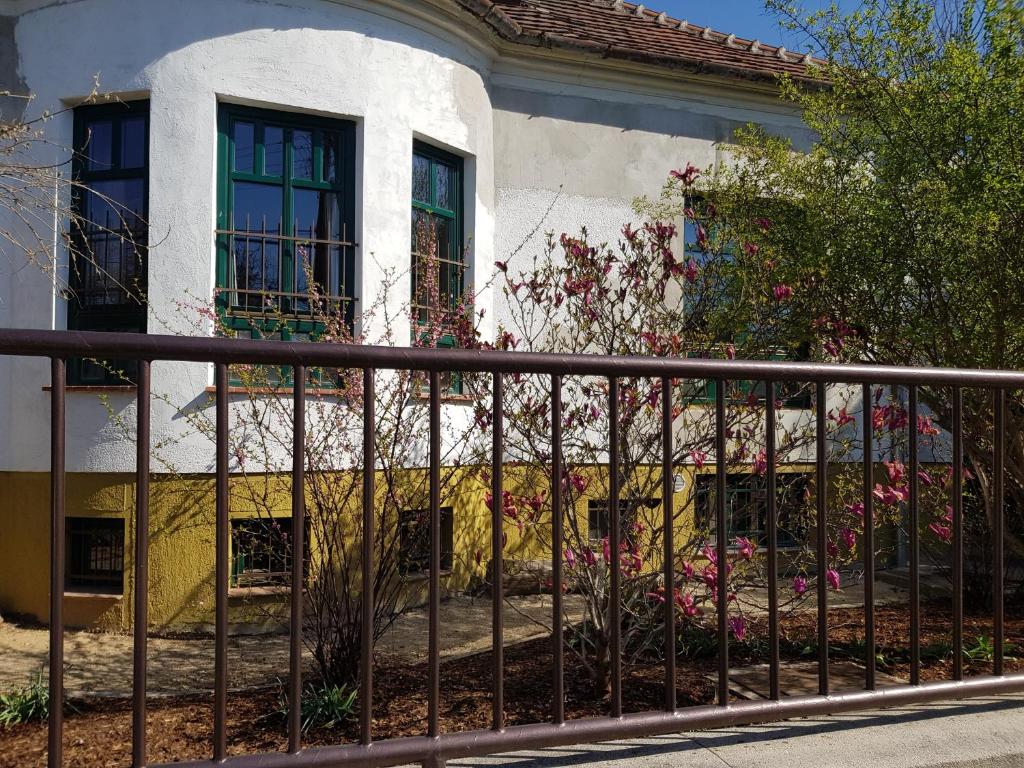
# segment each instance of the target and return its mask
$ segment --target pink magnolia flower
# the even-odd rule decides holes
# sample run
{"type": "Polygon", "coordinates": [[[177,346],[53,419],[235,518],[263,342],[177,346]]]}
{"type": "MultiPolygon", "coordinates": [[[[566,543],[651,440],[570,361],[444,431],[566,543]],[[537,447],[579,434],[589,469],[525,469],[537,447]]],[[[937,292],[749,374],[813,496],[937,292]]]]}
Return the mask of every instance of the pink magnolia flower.
{"type": "Polygon", "coordinates": [[[863,502],[857,502],[846,505],[846,510],[859,517],[863,517],[864,513],[864,506],[863,502]]]}
{"type": "Polygon", "coordinates": [[[762,448],[756,456],[754,464],[754,470],[758,475],[763,476],[766,474],[768,466],[766,451],[762,448]]]}
{"type": "Polygon", "coordinates": [[[700,553],[713,565],[717,565],[718,559],[717,555],[717,551],[709,545],[705,544],[700,553]]]}
{"type": "Polygon", "coordinates": [[[750,560],[754,555],[757,545],[747,537],[738,537],[735,541],[738,551],[741,557],[746,560],[750,560]]]}
{"type": "Polygon", "coordinates": [[[727,359],[732,360],[736,359],[736,353],[735,344],[729,343],[726,347],[726,355],[727,359]]]}
{"type": "Polygon", "coordinates": [[[919,415],[917,421],[917,432],[922,435],[935,436],[939,434],[939,429],[934,425],[930,416],[924,415],[919,415]]]}
{"type": "Polygon", "coordinates": [[[693,579],[694,573],[694,568],[693,564],[688,561],[684,561],[683,566],[683,572],[684,578],[688,581],[693,579]]]}
{"type": "Polygon", "coordinates": [[[899,461],[883,461],[890,483],[894,485],[900,484],[904,479],[906,475],[906,469],[903,463],[899,461]]]}
{"type": "Polygon", "coordinates": [[[608,536],[602,539],[602,552],[604,561],[607,563],[611,561],[610,545],[608,536]]]}
{"type": "Polygon", "coordinates": [[[829,416],[836,424],[840,428],[850,423],[855,421],[855,417],[847,413],[847,408],[844,406],[834,415],[830,413],[829,416]]]}
{"type": "Polygon", "coordinates": [[[596,557],[594,551],[589,547],[584,548],[581,553],[584,562],[587,567],[593,567],[596,563],[596,557]]]}
{"type": "Polygon", "coordinates": [[[689,454],[691,459],[698,470],[704,467],[708,457],[708,453],[698,450],[691,450],[689,454]]]}
{"type": "Polygon", "coordinates": [[[671,178],[682,181],[684,185],[691,186],[700,174],[700,170],[696,167],[689,163],[688,162],[684,171],[672,170],[670,173],[671,178]]]}
{"type": "Polygon", "coordinates": [[[696,282],[698,275],[698,268],[696,263],[693,259],[689,259],[686,263],[683,274],[687,282],[691,284],[696,282]]]}
{"type": "Polygon", "coordinates": [[[835,542],[829,539],[826,544],[826,552],[830,558],[834,558],[838,556],[838,548],[835,542]]]}
{"type": "Polygon", "coordinates": [[[796,595],[801,596],[807,591],[808,586],[806,578],[799,575],[793,578],[792,588],[796,595]]]}
{"type": "Polygon", "coordinates": [[[694,617],[700,612],[695,602],[692,594],[680,594],[677,590],[675,598],[676,605],[682,610],[685,616],[690,617],[694,617]]]}
{"type": "Polygon", "coordinates": [[[792,287],[786,284],[779,284],[773,287],[773,294],[776,301],[782,301],[790,299],[793,295],[793,291],[792,287]]]}
{"type": "Polygon", "coordinates": [[[746,624],[745,619],[741,616],[736,616],[729,618],[728,623],[729,628],[736,640],[743,641],[746,635],[746,624]]]}
{"type": "Polygon", "coordinates": [[[937,522],[933,522],[927,527],[941,540],[948,543],[952,537],[952,530],[950,526],[944,525],[937,522]]]}
{"type": "Polygon", "coordinates": [[[665,602],[665,597],[664,592],[661,591],[657,592],[651,592],[645,593],[645,597],[646,597],[652,601],[662,604],[666,603],[665,602]]]}
{"type": "Polygon", "coordinates": [[[933,486],[933,480],[931,476],[926,470],[920,470],[917,472],[917,476],[921,484],[927,487],[933,486]]]}
{"type": "Polygon", "coordinates": [[[748,256],[755,256],[759,251],[759,247],[756,243],[745,242],[742,247],[744,252],[748,256]]]}
{"type": "Polygon", "coordinates": [[[762,233],[767,233],[771,225],[771,221],[766,218],[758,218],[754,223],[761,229],[762,233]]]}
{"type": "Polygon", "coordinates": [[[853,549],[856,543],[856,534],[850,527],[843,527],[840,532],[840,537],[846,549],[851,550],[853,549]]]}
{"type": "Polygon", "coordinates": [[[840,590],[840,574],[834,569],[828,569],[825,574],[826,580],[830,588],[836,590],[840,590]]]}
{"type": "Polygon", "coordinates": [[[564,553],[564,560],[567,568],[571,570],[575,567],[576,561],[576,554],[571,548],[567,548],[564,553]]]}

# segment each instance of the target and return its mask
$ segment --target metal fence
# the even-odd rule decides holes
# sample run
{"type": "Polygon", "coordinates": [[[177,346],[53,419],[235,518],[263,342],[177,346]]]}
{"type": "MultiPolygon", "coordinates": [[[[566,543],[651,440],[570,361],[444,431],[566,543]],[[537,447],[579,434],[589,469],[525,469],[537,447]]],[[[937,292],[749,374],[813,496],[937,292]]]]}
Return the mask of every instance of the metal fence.
{"type": "MultiPolygon", "coordinates": [[[[138,361],[133,722],[133,766],[146,766],[146,696],[151,361],[189,361],[215,364],[216,416],[216,581],[213,761],[241,768],[304,766],[386,766],[417,762],[433,767],[453,758],[651,735],[929,701],[1024,691],[1024,674],[1004,675],[1003,514],[993,514],[994,657],[991,675],[963,677],[963,616],[964,537],[962,472],[954,472],[952,531],[953,680],[920,682],[920,572],[918,450],[913,439],[909,458],[910,684],[875,687],[872,419],[863,418],[865,679],[863,691],[830,692],[825,589],[817,590],[819,689],[817,695],[781,696],[775,498],[775,408],[766,407],[770,699],[730,702],[726,568],[717,568],[717,704],[678,708],[675,695],[674,604],[665,600],[665,698],[662,710],[623,714],[619,568],[610,569],[611,689],[608,716],[565,720],[562,615],[563,562],[559,535],[552,536],[553,660],[551,720],[506,727],[503,702],[502,549],[500,504],[492,504],[493,714],[490,730],[452,733],[440,732],[439,625],[441,542],[440,480],[442,371],[491,374],[495,403],[503,400],[503,374],[550,376],[553,456],[550,489],[554,531],[562,529],[561,450],[562,378],[570,375],[608,378],[609,462],[618,464],[618,378],[659,378],[666,394],[672,379],[716,380],[716,455],[726,456],[726,381],[764,381],[769,404],[780,383],[811,382],[821,404],[829,384],[862,385],[866,404],[873,384],[907,387],[910,425],[917,424],[919,386],[943,386],[951,390],[953,466],[963,465],[962,389],[991,389],[994,402],[994,499],[1003,500],[1006,391],[1024,387],[1024,372],[770,362],[619,357],[381,347],[127,334],[0,329],[0,355],[45,357],[51,360],[51,521],[49,686],[53,703],[63,701],[63,642],[62,597],[65,572],[65,360],[80,357],[138,361]],[[229,551],[228,480],[228,367],[231,363],[294,366],[293,547],[303,548],[305,370],[315,366],[362,370],[366,397],[363,435],[365,455],[372,455],[375,441],[374,384],[376,370],[423,370],[429,377],[430,560],[429,564],[428,713],[425,735],[375,741],[371,725],[374,689],[371,643],[363,643],[359,692],[361,738],[357,744],[302,749],[299,706],[290,706],[288,752],[228,757],[226,748],[229,551]]],[[[674,584],[672,521],[673,402],[662,397],[664,579],[674,584]]],[[[288,700],[298,703],[301,695],[302,568],[292,568],[288,700]]],[[[726,461],[716,462],[716,551],[727,552],[726,461]]],[[[363,472],[363,562],[372,563],[374,472],[363,472]]],[[[500,408],[493,409],[492,495],[501,499],[504,425],[500,408]]],[[[53,768],[62,764],[63,707],[50,706],[48,761],[53,768]]],[[[819,489],[827,486],[825,408],[816,408],[816,470],[819,489]]],[[[609,472],[609,550],[619,552],[619,477],[609,472]]],[[[826,494],[817,493],[816,558],[820,574],[826,569],[826,494]]],[[[371,637],[373,585],[370,568],[363,568],[362,637],[371,637]]],[[[177,764],[203,766],[207,760],[177,764]]]]}

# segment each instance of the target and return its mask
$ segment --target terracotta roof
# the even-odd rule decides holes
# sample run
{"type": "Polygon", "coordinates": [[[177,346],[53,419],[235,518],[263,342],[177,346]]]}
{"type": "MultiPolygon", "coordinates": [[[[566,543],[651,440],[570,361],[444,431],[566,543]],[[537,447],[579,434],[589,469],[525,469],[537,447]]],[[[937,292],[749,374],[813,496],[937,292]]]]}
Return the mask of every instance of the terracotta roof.
{"type": "Polygon", "coordinates": [[[606,57],[695,72],[758,80],[771,80],[783,72],[802,78],[809,77],[807,64],[812,60],[805,54],[719,32],[622,0],[457,0],[462,6],[489,24],[499,36],[509,41],[532,46],[575,50],[606,57]]]}

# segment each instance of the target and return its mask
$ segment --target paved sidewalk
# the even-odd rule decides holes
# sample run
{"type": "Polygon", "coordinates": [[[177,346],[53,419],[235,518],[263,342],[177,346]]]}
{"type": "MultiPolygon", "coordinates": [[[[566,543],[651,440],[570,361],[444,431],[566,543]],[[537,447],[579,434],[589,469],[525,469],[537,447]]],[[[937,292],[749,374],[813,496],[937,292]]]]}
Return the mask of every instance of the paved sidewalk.
{"type": "Polygon", "coordinates": [[[453,761],[449,765],[455,767],[513,766],[517,768],[559,768],[563,766],[606,766],[616,768],[1024,768],[1024,694],[960,702],[910,706],[862,713],[802,719],[769,725],[737,727],[580,747],[569,747],[453,761]]]}

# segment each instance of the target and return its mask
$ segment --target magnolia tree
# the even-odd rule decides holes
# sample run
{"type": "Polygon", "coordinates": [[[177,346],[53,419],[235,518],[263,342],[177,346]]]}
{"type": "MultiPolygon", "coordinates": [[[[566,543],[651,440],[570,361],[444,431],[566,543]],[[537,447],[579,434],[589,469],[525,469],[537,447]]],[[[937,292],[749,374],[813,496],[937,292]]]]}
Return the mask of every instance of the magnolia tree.
{"type": "MultiPolygon", "coordinates": [[[[860,525],[855,508],[838,502],[828,518],[829,566],[820,576],[813,570],[814,480],[799,472],[813,459],[813,409],[830,405],[812,402],[807,386],[783,384],[769,397],[760,383],[732,381],[727,384],[725,421],[727,455],[715,457],[714,382],[673,379],[666,393],[659,380],[625,377],[618,379],[618,464],[609,471],[609,380],[575,375],[562,379],[562,464],[558,470],[566,513],[564,530],[552,531],[550,482],[552,456],[551,379],[514,374],[501,406],[506,424],[506,491],[499,503],[505,523],[506,560],[561,551],[569,588],[582,599],[584,616],[563,615],[570,642],[601,694],[610,688],[611,571],[620,569],[623,646],[627,661],[660,652],[665,600],[676,602],[681,631],[713,623],[718,569],[727,568],[730,631],[738,641],[746,638],[750,609],[764,605],[765,563],[759,552],[765,547],[765,408],[776,408],[780,536],[794,547],[785,564],[783,607],[795,606],[814,583],[839,589],[841,569],[855,560],[860,525]],[[665,528],[661,510],[661,410],[664,397],[672,398],[673,434],[672,466],[683,487],[673,498],[674,581],[665,585],[660,574],[665,528]],[[750,494],[729,496],[729,552],[715,550],[712,472],[719,459],[750,494]],[[621,550],[610,552],[609,472],[617,472],[620,490],[621,550]]],[[[717,179],[690,167],[672,173],[659,199],[637,201],[638,225],[625,225],[616,245],[593,243],[585,229],[577,235],[548,236],[546,249],[525,263],[497,263],[508,309],[499,326],[496,347],[518,351],[695,358],[777,358],[820,353],[821,345],[851,343],[843,328],[809,321],[798,335],[790,273],[777,249],[760,247],[749,235],[770,230],[772,221],[731,211],[728,217],[710,201],[717,192],[717,179]]],[[[857,450],[859,437],[850,428],[845,394],[836,392],[827,423],[834,457],[857,450]]],[[[475,406],[477,427],[486,432],[496,406],[481,386],[475,406]]],[[[487,467],[490,458],[482,452],[474,463],[487,467]]]]}

